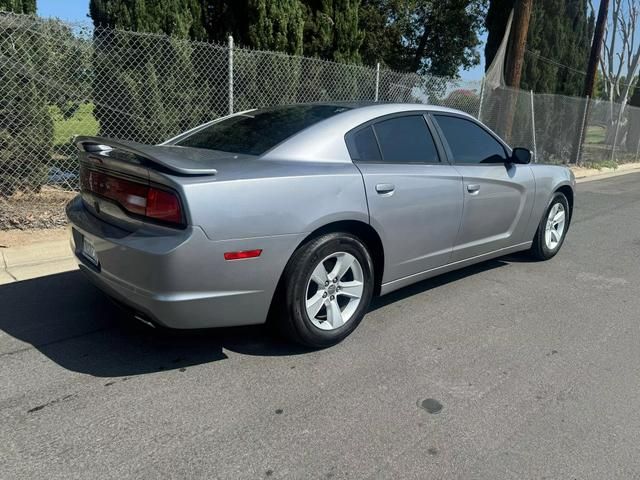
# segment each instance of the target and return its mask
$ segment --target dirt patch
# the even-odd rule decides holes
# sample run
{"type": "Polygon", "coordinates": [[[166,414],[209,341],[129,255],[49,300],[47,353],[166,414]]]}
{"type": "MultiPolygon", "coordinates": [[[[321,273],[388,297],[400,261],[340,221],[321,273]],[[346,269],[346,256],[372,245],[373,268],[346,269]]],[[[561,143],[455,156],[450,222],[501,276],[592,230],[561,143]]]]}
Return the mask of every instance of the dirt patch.
{"type": "Polygon", "coordinates": [[[624,171],[640,169],[640,163],[627,163],[619,165],[617,169],[609,168],[589,168],[573,166],[571,168],[577,179],[582,178],[605,174],[605,173],[620,172],[624,172],[624,171]]]}
{"type": "Polygon", "coordinates": [[[0,231],[0,248],[9,248],[29,245],[37,243],[61,240],[67,240],[70,234],[66,228],[52,228],[50,229],[36,229],[20,230],[14,229],[12,230],[0,231]]]}
{"type": "Polygon", "coordinates": [[[76,193],[49,187],[45,187],[38,193],[17,193],[7,198],[0,197],[0,234],[8,230],[21,230],[48,229],[64,227],[67,223],[65,213],[65,204],[74,197],[76,193]]]}

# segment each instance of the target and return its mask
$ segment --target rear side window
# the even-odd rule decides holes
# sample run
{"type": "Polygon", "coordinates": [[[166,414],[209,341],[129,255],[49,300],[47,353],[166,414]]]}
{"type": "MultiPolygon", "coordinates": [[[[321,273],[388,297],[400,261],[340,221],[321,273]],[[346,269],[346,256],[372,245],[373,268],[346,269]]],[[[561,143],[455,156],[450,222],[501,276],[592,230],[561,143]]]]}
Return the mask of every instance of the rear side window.
{"type": "Polygon", "coordinates": [[[355,160],[375,162],[381,162],[382,159],[375,135],[371,126],[370,126],[354,133],[352,139],[354,151],[352,155],[352,159],[355,160]]]}
{"type": "Polygon", "coordinates": [[[435,144],[423,115],[412,115],[408,116],[396,117],[378,122],[374,126],[382,155],[383,161],[389,163],[438,163],[439,159],[435,144]]]}
{"type": "Polygon", "coordinates": [[[175,145],[215,150],[233,153],[256,155],[261,155],[283,141],[311,125],[350,109],[348,107],[327,105],[297,105],[259,110],[236,116],[214,123],[209,126],[175,142],[175,145]]]}
{"type": "Polygon", "coordinates": [[[479,164],[504,163],[507,159],[505,150],[501,144],[491,135],[485,130],[471,121],[457,117],[442,115],[434,115],[437,122],[444,135],[453,155],[453,162],[460,164],[479,164]]]}

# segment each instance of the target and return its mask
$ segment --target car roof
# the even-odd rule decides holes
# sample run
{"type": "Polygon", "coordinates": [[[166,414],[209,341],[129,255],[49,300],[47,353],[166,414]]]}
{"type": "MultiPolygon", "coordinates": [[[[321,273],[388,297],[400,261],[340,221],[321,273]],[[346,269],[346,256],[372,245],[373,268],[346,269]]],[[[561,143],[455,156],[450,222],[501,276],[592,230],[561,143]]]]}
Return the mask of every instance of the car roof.
{"type": "Polygon", "coordinates": [[[406,112],[434,112],[451,113],[473,119],[471,115],[464,112],[446,107],[416,103],[337,102],[312,103],[321,106],[340,106],[345,107],[344,111],[310,126],[287,139],[263,155],[264,159],[276,159],[298,161],[341,162],[351,162],[344,138],[347,133],[357,127],[372,120],[383,116],[406,112]]]}
{"type": "Polygon", "coordinates": [[[368,101],[339,101],[335,102],[311,102],[291,104],[260,108],[255,110],[264,111],[281,108],[294,107],[305,105],[335,107],[342,107],[348,110],[367,110],[373,113],[381,110],[397,112],[412,111],[418,110],[459,114],[466,116],[472,116],[463,111],[447,107],[430,104],[416,103],[382,102],[368,101]]]}

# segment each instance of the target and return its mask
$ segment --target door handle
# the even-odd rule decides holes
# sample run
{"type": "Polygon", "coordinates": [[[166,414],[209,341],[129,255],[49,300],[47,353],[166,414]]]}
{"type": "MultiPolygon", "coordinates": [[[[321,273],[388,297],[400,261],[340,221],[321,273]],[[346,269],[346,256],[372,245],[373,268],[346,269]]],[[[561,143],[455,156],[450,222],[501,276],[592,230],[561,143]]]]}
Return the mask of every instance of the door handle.
{"type": "Polygon", "coordinates": [[[377,184],[375,188],[377,193],[381,195],[388,195],[388,196],[392,195],[396,187],[392,184],[384,183],[382,184],[377,184]]]}
{"type": "Polygon", "coordinates": [[[478,192],[480,191],[480,185],[476,184],[467,184],[467,190],[470,194],[474,195],[479,193],[478,192]]]}

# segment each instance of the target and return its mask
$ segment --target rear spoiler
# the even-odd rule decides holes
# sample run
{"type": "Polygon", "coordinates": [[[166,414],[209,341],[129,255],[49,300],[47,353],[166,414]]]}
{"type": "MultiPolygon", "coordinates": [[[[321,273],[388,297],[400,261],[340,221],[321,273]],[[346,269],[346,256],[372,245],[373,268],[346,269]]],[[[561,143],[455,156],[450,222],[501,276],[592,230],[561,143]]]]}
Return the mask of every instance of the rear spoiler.
{"type": "Polygon", "coordinates": [[[202,161],[197,161],[189,153],[189,149],[178,147],[146,145],[130,141],[116,140],[108,138],[95,136],[76,136],[74,142],[79,151],[90,153],[104,153],[112,151],[118,151],[133,155],[139,158],[144,162],[152,164],[181,175],[216,175],[218,170],[206,166],[202,161]]]}

